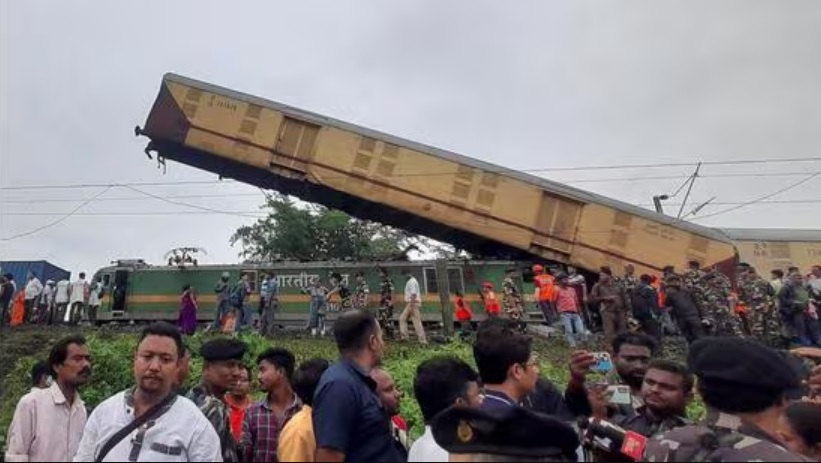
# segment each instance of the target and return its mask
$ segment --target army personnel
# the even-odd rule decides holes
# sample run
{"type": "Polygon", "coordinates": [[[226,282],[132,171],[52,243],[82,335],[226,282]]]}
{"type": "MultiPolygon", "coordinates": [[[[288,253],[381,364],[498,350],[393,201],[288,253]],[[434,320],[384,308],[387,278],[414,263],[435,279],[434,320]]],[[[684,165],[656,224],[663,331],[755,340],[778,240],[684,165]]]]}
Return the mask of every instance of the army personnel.
{"type": "Polygon", "coordinates": [[[712,328],[711,334],[717,336],[730,336],[741,337],[743,333],[740,319],[731,306],[731,292],[732,286],[729,279],[714,268],[703,277],[704,286],[703,290],[704,304],[701,308],[707,325],[712,328]]]}
{"type": "Polygon", "coordinates": [[[520,407],[510,407],[497,413],[466,407],[453,407],[441,413],[434,419],[432,427],[435,441],[450,454],[450,461],[477,462],[491,461],[498,462],[547,462],[578,461],[577,450],[580,444],[578,436],[572,427],[554,418],[520,407]]]}
{"type": "Polygon", "coordinates": [[[393,324],[394,308],[393,293],[394,295],[394,284],[386,269],[380,267],[379,272],[381,277],[380,294],[380,305],[378,311],[378,320],[386,336],[393,337],[395,332],[393,324]]]}
{"type": "Polygon", "coordinates": [[[240,368],[241,362],[247,350],[247,346],[242,342],[235,339],[219,338],[206,342],[201,346],[200,353],[203,360],[202,380],[201,384],[191,389],[186,397],[194,403],[211,423],[220,439],[222,457],[225,462],[238,462],[237,444],[231,432],[229,417],[229,409],[224,400],[225,395],[240,380],[240,368]]]}
{"type": "Polygon", "coordinates": [[[800,377],[779,352],[753,341],[735,338],[707,338],[697,342],[691,347],[688,360],[689,368],[698,377],[698,390],[709,410],[708,417],[704,424],[674,429],[648,442],[645,454],[646,462],[693,462],[697,461],[772,462],[808,460],[785,449],[776,438],[778,434],[778,420],[771,419],[781,415],[786,407],[785,394],[801,385],[800,377]]]}
{"type": "Polygon", "coordinates": [[[776,347],[781,334],[780,314],[777,312],[774,297],[775,293],[771,284],[759,276],[753,267],[747,267],[746,272],[740,275],[738,285],[740,302],[749,308],[749,317],[752,336],[771,347],[776,347]]]}
{"type": "Polygon", "coordinates": [[[526,331],[526,325],[523,321],[524,312],[523,307],[523,301],[521,292],[515,282],[515,278],[517,271],[515,268],[509,268],[506,273],[506,277],[503,282],[503,294],[504,292],[503,302],[504,308],[510,319],[516,322],[520,331],[526,331]]]}
{"type": "Polygon", "coordinates": [[[363,272],[358,272],[356,275],[356,287],[354,293],[354,298],[353,305],[355,309],[364,310],[367,308],[370,291],[363,272]]]}

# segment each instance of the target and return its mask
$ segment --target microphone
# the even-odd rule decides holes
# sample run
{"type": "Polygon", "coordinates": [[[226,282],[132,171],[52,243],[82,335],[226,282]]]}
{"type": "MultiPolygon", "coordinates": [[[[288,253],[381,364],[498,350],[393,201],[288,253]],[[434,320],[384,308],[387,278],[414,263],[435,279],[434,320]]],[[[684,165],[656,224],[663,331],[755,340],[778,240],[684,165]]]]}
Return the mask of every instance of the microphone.
{"type": "Polygon", "coordinates": [[[582,432],[582,441],[585,445],[602,450],[606,452],[624,455],[634,461],[638,461],[642,459],[646,448],[647,438],[642,435],[632,431],[628,431],[605,420],[594,418],[579,418],[578,425],[582,432]]]}

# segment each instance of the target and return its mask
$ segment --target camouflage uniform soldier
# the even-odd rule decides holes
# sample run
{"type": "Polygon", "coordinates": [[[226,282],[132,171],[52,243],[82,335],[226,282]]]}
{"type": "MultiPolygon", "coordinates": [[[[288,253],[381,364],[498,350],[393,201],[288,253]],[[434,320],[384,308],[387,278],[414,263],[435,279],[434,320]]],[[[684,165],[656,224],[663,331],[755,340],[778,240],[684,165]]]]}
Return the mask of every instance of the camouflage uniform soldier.
{"type": "Polygon", "coordinates": [[[653,462],[756,462],[811,461],[785,449],[775,437],[778,429],[764,417],[778,415],[784,404],[784,395],[801,385],[799,376],[779,352],[752,341],[735,338],[712,338],[698,341],[691,346],[688,361],[689,368],[697,376],[699,392],[710,411],[704,424],[676,428],[647,442],[644,461],[653,462]]]}
{"type": "Polygon", "coordinates": [[[523,321],[524,310],[523,309],[523,301],[521,292],[515,283],[514,278],[516,274],[516,269],[509,269],[506,273],[506,277],[503,282],[503,291],[504,295],[503,300],[504,309],[509,316],[511,320],[517,322],[520,330],[526,330],[526,326],[523,321]]]}
{"type": "Polygon", "coordinates": [[[703,290],[704,302],[705,304],[702,309],[705,319],[712,328],[712,335],[717,336],[742,336],[743,334],[740,319],[731,307],[730,298],[731,298],[732,286],[729,279],[718,271],[714,270],[703,277],[705,284],[703,290]]]}
{"type": "Polygon", "coordinates": [[[692,294],[699,307],[704,307],[705,305],[704,291],[705,287],[703,280],[706,273],[700,269],[700,264],[696,261],[690,261],[688,270],[682,275],[682,281],[684,288],[692,294]]]}
{"type": "Polygon", "coordinates": [[[370,293],[368,285],[363,272],[359,272],[356,276],[356,287],[354,292],[354,296],[353,305],[355,309],[363,310],[367,308],[369,295],[370,293]]]}
{"type": "Polygon", "coordinates": [[[223,462],[235,462],[240,461],[238,457],[238,447],[231,431],[229,416],[229,409],[222,398],[234,384],[237,376],[221,374],[219,370],[237,371],[247,350],[247,346],[241,341],[234,339],[219,338],[204,343],[199,350],[203,361],[202,383],[189,391],[186,397],[194,403],[211,423],[220,438],[223,462]]]}
{"type": "Polygon", "coordinates": [[[634,265],[629,264],[624,267],[625,272],[624,276],[616,279],[616,284],[621,287],[628,300],[626,302],[628,307],[633,307],[630,298],[634,290],[639,284],[639,279],[634,275],[635,270],[634,265]]]}
{"type": "Polygon", "coordinates": [[[769,283],[758,275],[753,268],[748,268],[747,272],[739,280],[739,300],[750,309],[750,323],[752,336],[764,343],[773,347],[777,344],[781,333],[780,315],[775,308],[774,291],[769,283]]]}
{"type": "Polygon", "coordinates": [[[394,288],[394,284],[392,280],[385,269],[380,269],[380,273],[382,280],[380,290],[380,304],[377,315],[381,326],[386,335],[390,337],[394,336],[395,332],[393,323],[394,311],[394,304],[393,300],[394,288]]]}

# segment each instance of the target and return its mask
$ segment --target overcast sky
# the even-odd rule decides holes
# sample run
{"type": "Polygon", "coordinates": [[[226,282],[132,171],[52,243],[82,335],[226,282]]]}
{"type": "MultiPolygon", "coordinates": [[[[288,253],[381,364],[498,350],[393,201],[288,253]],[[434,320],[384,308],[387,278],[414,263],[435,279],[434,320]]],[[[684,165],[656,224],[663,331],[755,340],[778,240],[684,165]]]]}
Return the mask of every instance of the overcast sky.
{"type": "MultiPolygon", "coordinates": [[[[198,0],[166,2],[56,1],[0,1],[0,92],[0,238],[14,237],[59,219],[104,188],[9,190],[14,186],[215,180],[214,175],[171,162],[165,175],[142,152],[146,139],[133,137],[133,126],[143,124],[165,72],[171,71],[517,169],[729,160],[821,158],[821,2],[815,1],[550,1],[515,2],[459,1],[250,1],[230,3],[198,0]]],[[[148,198],[123,188],[113,188],[59,224],[19,239],[0,241],[0,259],[45,259],[70,270],[91,272],[117,258],[139,257],[158,264],[167,250],[177,246],[201,246],[209,251],[208,263],[236,262],[238,250],[227,243],[232,231],[252,218],[209,214],[148,198]]],[[[693,206],[715,196],[717,203],[741,203],[774,192],[821,171],[821,161],[704,167],[692,193],[693,206]]],[[[654,194],[673,193],[692,170],[689,166],[664,168],[543,172],[539,174],[635,204],[648,204],[654,194]],[[624,180],[638,177],[665,177],[653,180],[624,180]]],[[[771,199],[782,203],[750,206],[699,221],[712,226],[821,228],[821,201],[820,176],[771,199]]],[[[175,200],[232,211],[253,212],[263,200],[259,190],[236,183],[140,187],[151,194],[167,196],[213,196],[175,200]]],[[[725,210],[734,204],[705,207],[700,215],[725,210]]]]}

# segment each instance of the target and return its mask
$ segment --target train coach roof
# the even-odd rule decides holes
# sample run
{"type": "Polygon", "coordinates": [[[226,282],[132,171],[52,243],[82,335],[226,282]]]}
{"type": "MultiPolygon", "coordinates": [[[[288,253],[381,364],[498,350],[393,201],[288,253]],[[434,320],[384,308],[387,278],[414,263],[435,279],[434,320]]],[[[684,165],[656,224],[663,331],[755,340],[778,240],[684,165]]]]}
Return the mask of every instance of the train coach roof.
{"type": "Polygon", "coordinates": [[[803,229],[766,229],[729,228],[725,229],[720,229],[733,240],[743,241],[747,240],[752,241],[777,241],[800,242],[821,242],[821,230],[803,229]]]}
{"type": "Polygon", "coordinates": [[[445,150],[426,145],[360,126],[307,111],[269,100],[171,73],[164,75],[164,81],[174,82],[249,103],[269,108],[321,126],[328,126],[360,134],[412,150],[421,152],[475,168],[509,177],[538,186],[548,191],[585,203],[596,203],[694,233],[717,241],[730,242],[726,235],[717,230],[683,221],[637,206],[566,185],[537,176],[518,171],[445,150]]]}

